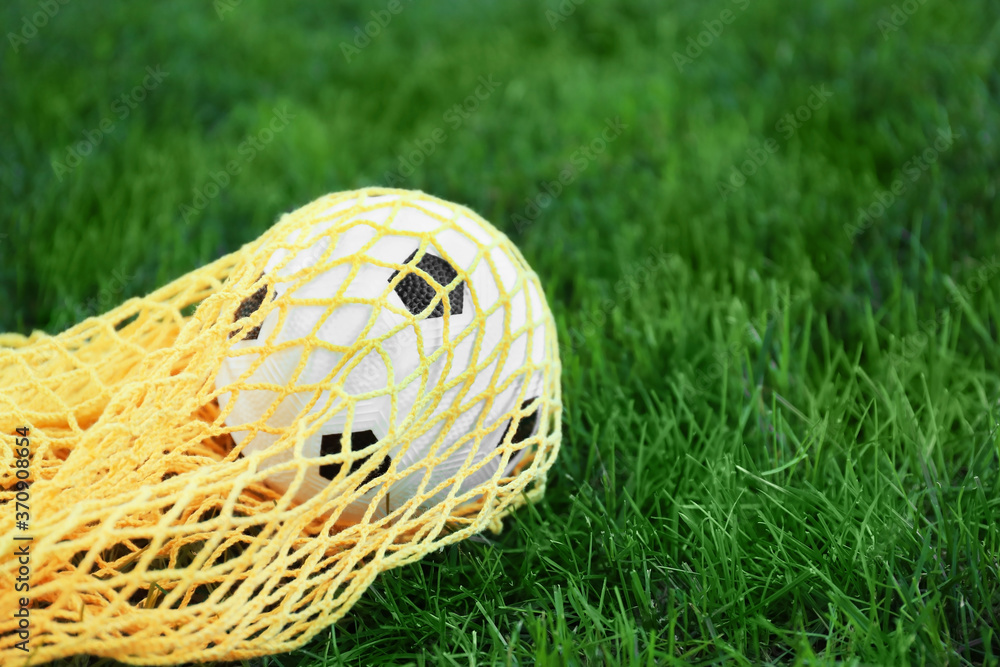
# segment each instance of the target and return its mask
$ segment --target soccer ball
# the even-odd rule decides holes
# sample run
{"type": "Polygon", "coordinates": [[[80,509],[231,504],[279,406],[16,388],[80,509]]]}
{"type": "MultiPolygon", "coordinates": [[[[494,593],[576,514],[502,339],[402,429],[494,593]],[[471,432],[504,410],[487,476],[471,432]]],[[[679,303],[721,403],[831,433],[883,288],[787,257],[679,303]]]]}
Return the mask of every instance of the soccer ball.
{"type": "Polygon", "coordinates": [[[262,458],[263,470],[299,457],[308,465],[273,472],[265,482],[281,493],[294,486],[294,500],[304,503],[334,482],[340,484],[352,474],[353,499],[335,508],[338,523],[382,518],[403,508],[423,512],[450,496],[460,497],[497,475],[510,476],[540,429],[539,411],[546,385],[546,346],[556,345],[550,314],[536,280],[508,240],[470,211],[420,193],[395,191],[384,194],[360,193],[315,203],[310,223],[293,230],[263,264],[256,291],[222,316],[232,313],[231,343],[214,382],[226,426],[244,455],[269,450],[296,419],[325,420],[306,440],[299,454],[289,448],[262,458]],[[309,460],[343,453],[342,464],[309,460]]]}

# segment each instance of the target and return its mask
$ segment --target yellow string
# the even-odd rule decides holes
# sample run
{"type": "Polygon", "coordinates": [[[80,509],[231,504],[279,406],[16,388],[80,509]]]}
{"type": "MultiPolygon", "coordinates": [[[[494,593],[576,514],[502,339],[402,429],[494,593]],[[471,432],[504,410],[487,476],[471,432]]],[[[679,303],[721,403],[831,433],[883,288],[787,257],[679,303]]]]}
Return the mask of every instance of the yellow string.
{"type": "MultiPolygon", "coordinates": [[[[327,223],[331,240],[360,220],[385,236],[399,211],[411,206],[440,223],[438,232],[406,232],[427,246],[441,230],[454,230],[477,245],[499,285],[496,252],[509,259],[517,274],[514,286],[497,301],[501,309],[522,289],[545,294],[514,244],[472,211],[419,192],[375,188],[329,195],[287,215],[258,240],[149,294],[85,321],[56,336],[0,334],[0,665],[33,665],[77,654],[104,656],[135,664],[169,664],[184,661],[235,660],[294,649],[343,616],[381,571],[415,561],[431,551],[484,530],[499,532],[503,516],[544,494],[545,476],[558,451],[561,434],[560,364],[553,320],[543,297],[530,308],[525,326],[515,331],[505,316],[500,343],[467,369],[455,369],[449,387],[464,386],[493,359],[502,367],[514,340],[535,326],[545,327],[542,361],[527,361],[514,378],[504,378],[485,393],[487,401],[518,378],[541,377],[536,434],[518,443],[509,435],[496,450],[503,462],[526,450],[511,476],[502,477],[503,467],[477,488],[460,494],[459,487],[474,466],[468,460],[449,481],[447,498],[427,510],[418,507],[434,490],[394,508],[389,516],[345,524],[337,512],[365,491],[359,485],[382,459],[381,453],[304,503],[292,501],[302,477],[284,493],[264,483],[273,470],[261,468],[265,455],[298,449],[339,407],[328,401],[325,408],[284,428],[268,427],[267,417],[239,428],[277,433],[277,441],[265,454],[240,455],[219,407],[214,379],[236,338],[229,335],[260,324],[272,312],[288,316],[281,299],[266,300],[249,318],[234,323],[236,307],[268,281],[261,269],[277,249],[300,252],[312,241],[289,241],[289,234],[327,223]],[[17,525],[18,427],[29,428],[28,530],[17,525]],[[28,642],[21,645],[17,614],[22,596],[30,599],[28,642]],[[18,592],[19,550],[28,545],[29,592],[18,592]],[[468,233],[469,221],[485,233],[478,238],[468,233]]],[[[442,411],[427,410],[378,445],[383,453],[458,415],[456,407],[442,411]]],[[[490,424],[483,414],[470,430],[475,443],[500,422],[510,421],[513,434],[521,417],[522,391],[512,409],[490,424]]],[[[476,309],[468,332],[482,338],[489,310],[476,309]]],[[[437,405],[447,387],[427,385],[420,401],[437,405]]],[[[409,471],[392,470],[380,479],[386,488],[409,471]]],[[[350,451],[322,459],[349,468],[350,451]]],[[[305,347],[323,344],[313,332],[294,342],[305,347]]],[[[347,298],[337,293],[317,303],[333,308],[347,298]]],[[[346,359],[371,342],[362,336],[342,357],[346,359]]],[[[460,343],[460,333],[443,341],[445,356],[460,343]]],[[[315,266],[295,278],[302,285],[321,269],[315,266]]],[[[476,284],[459,272],[478,305],[476,284]]],[[[279,398],[290,394],[290,387],[271,385],[279,398]]],[[[297,456],[287,465],[304,469],[306,459],[297,456]]],[[[423,358],[416,374],[425,373],[433,359],[423,358]]],[[[445,306],[445,327],[456,316],[445,306]]],[[[265,341],[262,358],[277,349],[265,341]]],[[[475,403],[471,394],[461,397],[461,404],[475,403]]],[[[444,427],[433,448],[443,447],[444,427]]]]}

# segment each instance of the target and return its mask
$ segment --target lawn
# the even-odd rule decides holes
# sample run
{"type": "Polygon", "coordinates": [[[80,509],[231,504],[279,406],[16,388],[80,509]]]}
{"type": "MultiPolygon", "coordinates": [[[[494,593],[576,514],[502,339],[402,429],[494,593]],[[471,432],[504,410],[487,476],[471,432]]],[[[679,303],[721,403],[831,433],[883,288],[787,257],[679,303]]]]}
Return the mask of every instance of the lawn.
{"type": "Polygon", "coordinates": [[[381,575],[342,621],[298,651],[261,662],[274,665],[437,664],[780,664],[983,665],[1000,661],[1000,344],[1000,5],[994,1],[730,0],[683,2],[581,0],[300,3],[93,3],[31,0],[3,6],[0,57],[0,295],[0,331],[53,333],[168,282],[256,238],[282,214],[329,192],[374,185],[414,188],[470,206],[509,235],[541,278],[560,330],[565,437],[544,500],[508,519],[502,535],[467,541],[381,575]]]}

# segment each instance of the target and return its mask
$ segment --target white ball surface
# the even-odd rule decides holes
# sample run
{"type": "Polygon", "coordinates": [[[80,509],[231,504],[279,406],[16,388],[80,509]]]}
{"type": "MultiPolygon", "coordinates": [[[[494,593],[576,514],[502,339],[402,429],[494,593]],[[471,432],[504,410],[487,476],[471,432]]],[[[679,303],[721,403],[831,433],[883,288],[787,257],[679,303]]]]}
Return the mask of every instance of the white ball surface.
{"type": "MultiPolygon", "coordinates": [[[[277,250],[262,269],[270,287],[260,303],[242,304],[250,311],[273,299],[273,307],[255,332],[246,326],[236,334],[215,381],[216,389],[240,388],[219,393],[219,403],[236,444],[241,445],[268,410],[275,409],[265,423],[272,427],[287,427],[302,414],[330,416],[305,442],[300,456],[318,459],[343,433],[352,413],[352,450],[373,445],[374,456],[384,457],[375,444],[392,435],[397,441],[365,481],[379,479],[393,465],[393,482],[372,509],[372,519],[382,518],[421,492],[446,484],[420,504],[420,511],[436,505],[449,494],[456,474],[474,449],[472,467],[493,453],[512,424],[507,415],[537,398],[542,390],[542,371],[524,372],[526,364],[543,362],[546,342],[545,301],[533,281],[517,280],[522,273],[493,232],[458,208],[394,194],[341,201],[320,215],[317,224],[290,234],[286,241],[302,246],[297,251],[277,250]],[[433,285],[412,271],[392,290],[389,284],[398,270],[388,264],[418,267],[430,275],[467,276],[431,309],[426,302],[429,287],[442,292],[447,285],[433,285]],[[435,388],[453,381],[470,368],[482,367],[468,381],[446,389],[436,402],[429,400],[435,388]],[[293,388],[277,406],[277,392],[244,387],[260,383],[293,388]],[[485,363],[510,334],[521,331],[511,342],[500,370],[498,357],[485,363]],[[300,285],[302,274],[319,262],[325,268],[300,285]],[[437,464],[428,464],[435,441],[437,464]],[[451,305],[446,327],[443,300],[451,305]],[[358,342],[383,340],[366,348],[358,342]],[[482,417],[480,439],[474,432],[482,417]],[[324,303],[300,303],[311,298],[324,303]]],[[[340,466],[319,465],[309,465],[294,498],[303,503],[330,484],[340,466]]],[[[338,521],[360,521],[385,483],[378,482],[341,512],[338,521]]],[[[473,489],[496,474],[502,457],[496,456],[459,482],[456,495],[473,489]]],[[[268,450],[280,436],[257,431],[243,449],[244,454],[268,450]]],[[[296,470],[273,473],[265,482],[284,493],[296,478],[296,470]]],[[[536,413],[522,418],[515,440],[533,436],[538,427],[536,413]]],[[[292,450],[262,459],[265,469],[297,456],[292,450]]],[[[508,460],[503,474],[509,474],[523,454],[523,449],[508,460]]]]}

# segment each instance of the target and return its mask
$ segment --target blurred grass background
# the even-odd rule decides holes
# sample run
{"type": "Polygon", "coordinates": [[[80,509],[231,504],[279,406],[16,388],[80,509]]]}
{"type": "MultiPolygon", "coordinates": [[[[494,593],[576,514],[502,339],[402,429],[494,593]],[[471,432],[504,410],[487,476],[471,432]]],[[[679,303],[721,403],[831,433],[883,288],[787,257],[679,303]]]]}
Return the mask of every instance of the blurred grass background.
{"type": "Polygon", "coordinates": [[[5,3],[0,54],[0,295],[0,331],[59,330],[173,279],[257,237],[281,215],[325,193],[370,185],[416,188],[472,207],[512,237],[541,278],[559,324],[564,368],[565,442],[545,501],[511,519],[499,540],[469,541],[382,576],[342,622],[273,664],[995,664],[1000,651],[1000,482],[997,433],[1000,212],[1000,6],[996,2],[719,0],[667,4],[650,0],[374,2],[276,4],[245,0],[145,3],[5,3]]]}

